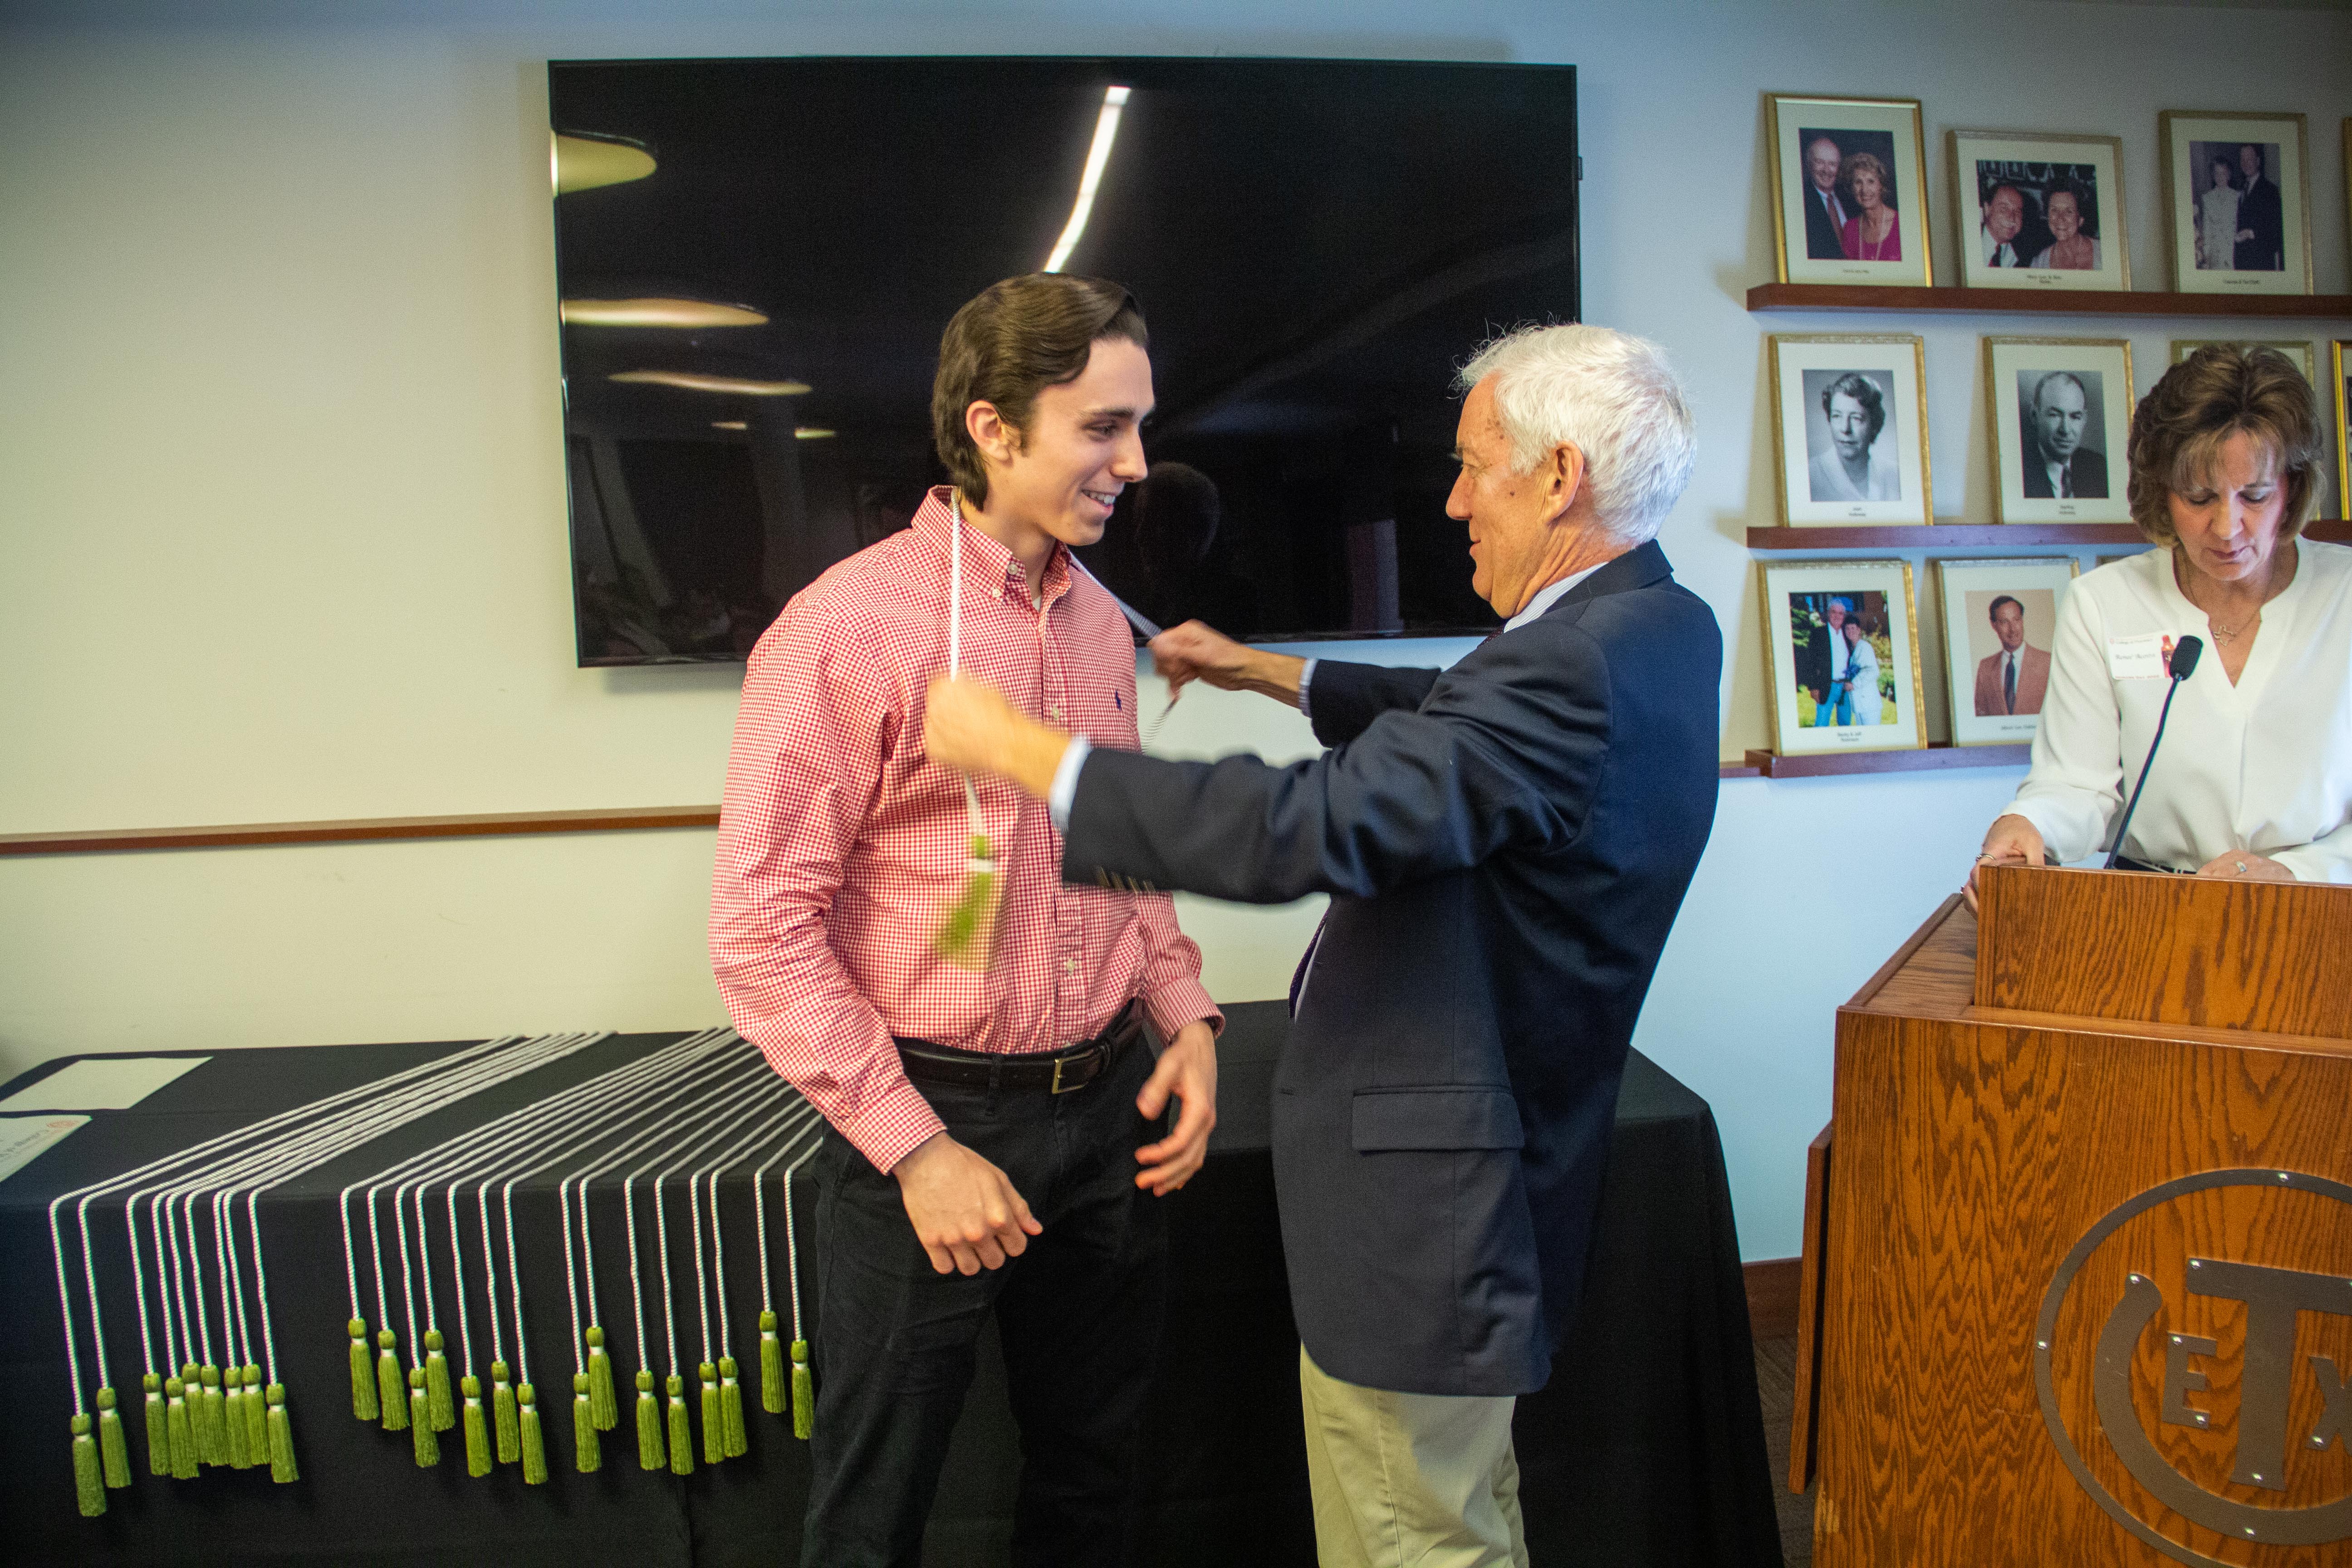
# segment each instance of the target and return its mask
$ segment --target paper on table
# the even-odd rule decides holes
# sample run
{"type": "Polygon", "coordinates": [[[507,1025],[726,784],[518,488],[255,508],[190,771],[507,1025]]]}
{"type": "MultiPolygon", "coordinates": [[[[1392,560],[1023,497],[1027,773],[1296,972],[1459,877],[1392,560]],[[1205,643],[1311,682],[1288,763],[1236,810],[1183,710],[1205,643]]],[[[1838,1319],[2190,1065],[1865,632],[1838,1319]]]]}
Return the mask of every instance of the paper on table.
{"type": "Polygon", "coordinates": [[[6,1180],[40,1153],[89,1121],[88,1116],[61,1115],[58,1116],[0,1118],[0,1181],[6,1180]]]}
{"type": "Polygon", "coordinates": [[[205,1057],[86,1058],[76,1061],[0,1102],[0,1111],[119,1110],[135,1106],[148,1095],[211,1058],[205,1057]]]}

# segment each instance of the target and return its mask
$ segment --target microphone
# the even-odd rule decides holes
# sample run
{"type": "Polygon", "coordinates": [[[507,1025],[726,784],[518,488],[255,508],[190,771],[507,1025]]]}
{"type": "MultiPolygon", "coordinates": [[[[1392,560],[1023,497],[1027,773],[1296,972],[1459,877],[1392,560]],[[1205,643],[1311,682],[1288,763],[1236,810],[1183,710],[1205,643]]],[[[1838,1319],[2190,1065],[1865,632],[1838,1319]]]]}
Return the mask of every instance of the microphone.
{"type": "Polygon", "coordinates": [[[2126,808],[2115,834],[2110,852],[2102,868],[2116,869],[2126,834],[2146,784],[2154,757],[2161,742],[2172,700],[2181,684],[2192,675],[2201,657],[2204,644],[2198,637],[2183,637],[2171,652],[2168,668],[2170,681],[2154,737],[2126,808]]]}

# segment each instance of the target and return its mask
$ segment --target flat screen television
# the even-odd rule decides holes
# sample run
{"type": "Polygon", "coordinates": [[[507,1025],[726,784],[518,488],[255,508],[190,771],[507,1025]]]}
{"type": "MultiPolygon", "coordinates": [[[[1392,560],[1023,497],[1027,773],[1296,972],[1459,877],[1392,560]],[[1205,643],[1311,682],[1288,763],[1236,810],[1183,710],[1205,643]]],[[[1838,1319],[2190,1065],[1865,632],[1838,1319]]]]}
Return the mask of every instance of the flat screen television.
{"type": "Polygon", "coordinates": [[[1128,491],[1087,563],[1140,610],[1166,625],[1192,616],[1256,641],[1489,631],[1496,620],[1473,592],[1464,528],[1445,515],[1458,405],[1448,381],[1472,347],[1501,330],[1580,315],[1576,84],[1573,67],[1326,60],[1044,58],[801,58],[552,62],[550,68],[565,426],[579,661],[585,666],[741,659],[786,600],[835,561],[908,523],[928,487],[944,480],[929,433],[929,399],[940,331],[959,306],[993,280],[1049,267],[1126,283],[1146,313],[1159,403],[1144,440],[1153,476],[1128,491]]]}

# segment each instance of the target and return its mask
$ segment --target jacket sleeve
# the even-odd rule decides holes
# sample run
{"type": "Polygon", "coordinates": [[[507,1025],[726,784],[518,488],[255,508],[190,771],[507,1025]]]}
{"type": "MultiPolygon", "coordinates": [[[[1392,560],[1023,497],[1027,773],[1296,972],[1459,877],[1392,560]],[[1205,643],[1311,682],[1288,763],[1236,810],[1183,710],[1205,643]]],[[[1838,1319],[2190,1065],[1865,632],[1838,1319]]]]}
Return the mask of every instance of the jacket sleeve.
{"type": "Polygon", "coordinates": [[[1392,668],[1351,662],[1319,658],[1315,661],[1309,702],[1311,728],[1325,746],[1340,746],[1360,735],[1381,713],[1396,709],[1415,710],[1424,701],[1441,676],[1433,668],[1392,668]]]}
{"type": "MultiPolygon", "coordinates": [[[[1283,903],[1316,891],[1366,897],[1416,879],[1476,865],[1505,848],[1533,850],[1567,846],[1581,831],[1605,757],[1610,726],[1606,668],[1591,637],[1570,624],[1545,637],[1496,639],[1450,671],[1433,677],[1417,711],[1394,705],[1370,720],[1353,739],[1318,758],[1278,769],[1247,755],[1205,763],[1172,762],[1104,750],[1090,753],[1081,772],[1065,845],[1064,877],[1072,881],[1180,889],[1243,902],[1283,903]]],[[[1323,703],[1322,668],[1318,666],[1315,703],[1323,703]]]]}

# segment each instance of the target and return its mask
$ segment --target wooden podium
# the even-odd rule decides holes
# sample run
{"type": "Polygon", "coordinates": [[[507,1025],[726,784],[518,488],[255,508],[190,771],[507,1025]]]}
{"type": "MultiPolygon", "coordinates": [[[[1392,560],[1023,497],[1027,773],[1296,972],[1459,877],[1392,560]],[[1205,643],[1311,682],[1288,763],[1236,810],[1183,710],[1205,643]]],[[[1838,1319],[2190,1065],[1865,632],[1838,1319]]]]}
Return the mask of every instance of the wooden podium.
{"type": "Polygon", "coordinates": [[[1950,899],[1837,1014],[1833,1120],[1811,1161],[1792,1487],[1819,1461],[1814,1561],[1823,1568],[2092,1564],[2352,1564],[2352,889],[2126,873],[1984,868],[1981,920],[1950,899]]]}

